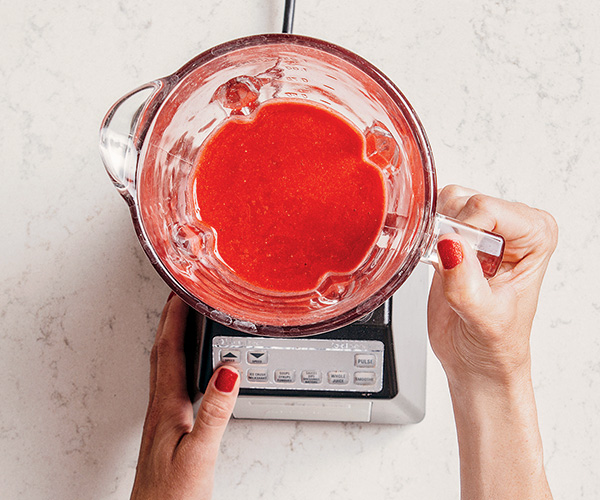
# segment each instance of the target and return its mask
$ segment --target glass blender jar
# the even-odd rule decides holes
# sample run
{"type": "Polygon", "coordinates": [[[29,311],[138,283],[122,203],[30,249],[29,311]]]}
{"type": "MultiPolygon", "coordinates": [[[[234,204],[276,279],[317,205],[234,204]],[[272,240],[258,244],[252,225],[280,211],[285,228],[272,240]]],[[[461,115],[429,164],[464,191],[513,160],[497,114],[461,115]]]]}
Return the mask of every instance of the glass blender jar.
{"type": "Polygon", "coordinates": [[[475,248],[485,273],[491,277],[501,264],[504,242],[500,236],[467,226],[436,213],[436,183],[433,156],[423,128],[412,107],[395,85],[373,65],[347,50],[321,40],[290,34],[265,34],[230,41],[202,53],[173,74],[142,86],[120,99],[108,112],[101,126],[101,154],[109,176],[129,206],[136,233],[150,261],[165,282],[193,308],[220,323],[244,332],[277,337],[314,335],[349,324],[378,307],[398,289],[420,261],[432,262],[437,258],[435,248],[440,233],[459,232],[475,248]],[[203,142],[231,116],[252,115],[264,103],[273,99],[306,99],[342,115],[365,135],[365,157],[381,170],[386,186],[386,216],[378,238],[361,264],[350,273],[327,273],[313,289],[300,292],[280,292],[258,288],[240,279],[218,256],[216,232],[209,225],[203,224],[191,213],[188,187],[203,142]]]}

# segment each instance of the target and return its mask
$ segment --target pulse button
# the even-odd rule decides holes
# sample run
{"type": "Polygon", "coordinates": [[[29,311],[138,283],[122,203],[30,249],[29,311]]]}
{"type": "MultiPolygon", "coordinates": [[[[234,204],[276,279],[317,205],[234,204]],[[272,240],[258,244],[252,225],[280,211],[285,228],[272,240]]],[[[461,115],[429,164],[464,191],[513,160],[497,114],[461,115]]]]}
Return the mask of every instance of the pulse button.
{"type": "Polygon", "coordinates": [[[374,368],[376,365],[376,359],[375,355],[371,354],[356,354],[354,359],[354,363],[355,367],[360,368],[374,368]]]}

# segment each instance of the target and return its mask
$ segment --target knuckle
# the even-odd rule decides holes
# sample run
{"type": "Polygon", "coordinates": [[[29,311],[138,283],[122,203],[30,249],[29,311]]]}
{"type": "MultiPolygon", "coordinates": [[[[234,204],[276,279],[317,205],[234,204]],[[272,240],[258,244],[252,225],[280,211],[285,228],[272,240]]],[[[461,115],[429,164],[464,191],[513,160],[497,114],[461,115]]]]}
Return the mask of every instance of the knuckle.
{"type": "Polygon", "coordinates": [[[205,397],[202,401],[197,418],[199,418],[202,424],[207,427],[220,427],[226,424],[229,419],[231,411],[229,407],[221,401],[205,397]]]}
{"type": "Polygon", "coordinates": [[[442,206],[452,200],[460,197],[464,194],[461,186],[455,184],[451,184],[446,186],[438,193],[438,201],[442,206]]]}
{"type": "Polygon", "coordinates": [[[538,209],[534,209],[534,216],[532,219],[532,230],[537,236],[538,243],[542,248],[551,252],[555,249],[558,243],[558,225],[554,217],[549,213],[543,210],[538,209]]]}
{"type": "Polygon", "coordinates": [[[476,192],[472,190],[456,184],[449,184],[439,191],[437,199],[437,211],[451,217],[457,217],[463,208],[466,200],[476,192]]]}
{"type": "Polygon", "coordinates": [[[481,194],[474,194],[468,199],[466,203],[466,207],[470,213],[485,212],[489,210],[492,202],[492,198],[488,196],[481,194]]]}
{"type": "Polygon", "coordinates": [[[558,242],[558,225],[554,217],[549,213],[545,211],[540,210],[541,215],[544,222],[544,229],[545,233],[550,237],[548,238],[552,245],[553,250],[555,248],[558,242]]]}
{"type": "Polygon", "coordinates": [[[440,196],[445,196],[443,197],[451,198],[456,197],[461,195],[463,191],[462,187],[456,184],[449,184],[444,187],[440,192],[440,196]]]}

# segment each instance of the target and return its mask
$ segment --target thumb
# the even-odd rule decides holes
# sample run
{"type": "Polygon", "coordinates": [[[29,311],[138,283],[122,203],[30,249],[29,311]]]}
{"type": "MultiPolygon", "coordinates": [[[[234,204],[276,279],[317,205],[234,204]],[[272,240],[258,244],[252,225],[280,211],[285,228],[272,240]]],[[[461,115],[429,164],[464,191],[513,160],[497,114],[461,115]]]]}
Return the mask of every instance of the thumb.
{"type": "Polygon", "coordinates": [[[216,455],[225,429],[233,411],[239,389],[239,372],[232,366],[221,366],[213,375],[202,398],[193,428],[190,434],[195,441],[200,441],[202,448],[209,450],[216,455]]]}
{"type": "Polygon", "coordinates": [[[437,244],[438,262],[436,269],[441,279],[445,298],[452,309],[467,323],[477,323],[480,318],[485,317],[485,311],[492,297],[492,292],[483,272],[474,250],[458,234],[448,234],[441,237],[437,244]]]}

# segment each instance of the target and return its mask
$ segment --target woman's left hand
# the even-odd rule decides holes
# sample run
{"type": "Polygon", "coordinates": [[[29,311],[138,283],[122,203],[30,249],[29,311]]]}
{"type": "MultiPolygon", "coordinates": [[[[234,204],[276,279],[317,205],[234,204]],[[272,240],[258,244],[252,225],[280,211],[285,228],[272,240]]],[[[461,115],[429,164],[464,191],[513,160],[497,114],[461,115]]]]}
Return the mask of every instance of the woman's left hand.
{"type": "Polygon", "coordinates": [[[188,308],[184,302],[176,296],[170,296],[163,311],[151,355],[150,378],[150,398],[143,433],[137,471],[131,498],[135,500],[200,499],[210,499],[212,494],[214,470],[221,440],[233,409],[239,388],[239,375],[235,368],[221,367],[214,374],[203,397],[195,422],[192,405],[188,395],[186,383],[186,366],[184,352],[184,335],[188,308]]]}

